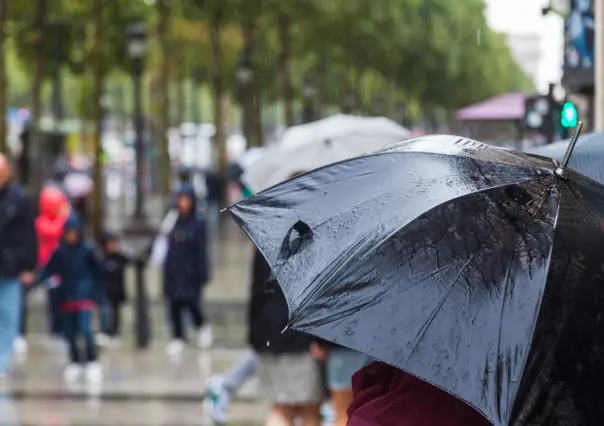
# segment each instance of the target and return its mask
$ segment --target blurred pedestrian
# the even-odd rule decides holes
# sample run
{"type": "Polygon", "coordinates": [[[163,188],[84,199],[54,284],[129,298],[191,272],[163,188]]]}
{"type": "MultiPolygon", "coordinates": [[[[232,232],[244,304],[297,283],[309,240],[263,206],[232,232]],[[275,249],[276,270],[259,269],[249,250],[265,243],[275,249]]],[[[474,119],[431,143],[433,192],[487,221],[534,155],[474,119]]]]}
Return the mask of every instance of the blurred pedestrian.
{"type": "MultiPolygon", "coordinates": [[[[35,221],[35,226],[38,239],[38,259],[37,268],[42,269],[47,263],[54,252],[59,246],[63,231],[63,227],[71,211],[68,199],[58,188],[51,186],[42,190],[39,199],[39,214],[35,221]]],[[[60,284],[60,279],[57,275],[49,279],[47,283],[47,308],[51,334],[58,348],[64,348],[64,339],[57,297],[56,287],[60,284]]],[[[27,328],[27,303],[24,297],[24,305],[20,345],[16,345],[17,352],[26,350],[27,346],[24,336],[27,328]]]]}
{"type": "Polygon", "coordinates": [[[490,422],[470,406],[452,395],[409,374],[383,363],[376,362],[364,367],[353,376],[352,384],[354,395],[354,399],[348,411],[349,419],[348,426],[491,426],[490,422]]]}
{"type": "MultiPolygon", "coordinates": [[[[62,230],[61,223],[58,236],[55,238],[51,235],[46,236],[45,228],[56,228],[50,222],[63,220],[66,218],[54,218],[53,203],[70,206],[72,201],[68,190],[65,184],[65,180],[71,167],[64,161],[58,160],[51,166],[50,177],[43,185],[38,201],[38,217],[36,221],[36,228],[39,242],[42,246],[38,257],[42,256],[46,262],[58,244],[62,230]],[[40,230],[38,224],[41,216],[43,223],[40,230]],[[53,246],[52,240],[56,242],[53,246]],[[44,239],[45,243],[39,240],[44,239]]],[[[27,353],[28,347],[26,339],[28,320],[28,301],[30,288],[26,286],[22,299],[22,304],[20,330],[20,335],[15,342],[15,352],[22,357],[27,353]]],[[[49,284],[53,284],[48,287],[47,300],[48,311],[51,333],[55,337],[61,335],[56,302],[53,298],[54,293],[52,289],[59,283],[52,277],[49,284]]],[[[62,337],[54,340],[58,348],[63,348],[62,337]]],[[[48,234],[53,234],[53,230],[49,230],[48,234]]],[[[39,262],[38,267],[43,266],[39,262]]]]}
{"type": "Polygon", "coordinates": [[[44,281],[55,275],[60,275],[61,283],[57,288],[64,333],[69,346],[70,362],[64,373],[64,379],[69,382],[75,381],[82,373],[85,366],[86,379],[91,382],[99,382],[102,378],[102,372],[101,367],[97,360],[97,354],[93,331],[93,310],[95,306],[94,301],[101,298],[104,291],[101,263],[95,250],[91,244],[85,240],[82,221],[78,215],[74,213],[65,222],[62,240],[58,249],[54,252],[49,261],[40,274],[40,281],[44,281]],[[81,337],[84,341],[85,347],[85,357],[81,353],[78,342],[81,337]]]}
{"type": "Polygon", "coordinates": [[[198,343],[201,348],[209,348],[212,343],[212,330],[206,323],[202,307],[202,291],[209,278],[210,267],[208,257],[207,233],[205,219],[197,212],[195,191],[191,185],[184,183],[176,194],[175,204],[178,211],[178,217],[168,237],[168,248],[164,264],[164,294],[167,300],[172,331],[172,340],[166,348],[166,353],[171,356],[175,356],[181,353],[184,348],[186,340],[184,325],[184,318],[185,311],[189,313],[198,332],[198,343]]]}
{"type": "Polygon", "coordinates": [[[129,261],[127,257],[119,250],[119,241],[117,236],[106,231],[103,236],[102,246],[103,250],[103,262],[104,280],[106,287],[106,293],[108,305],[106,311],[108,315],[105,326],[103,333],[115,342],[120,333],[121,319],[121,310],[123,305],[126,301],[125,274],[125,269],[129,261]]]}
{"type": "Polygon", "coordinates": [[[282,291],[277,284],[274,289],[267,289],[267,283],[270,279],[271,271],[268,263],[260,252],[256,251],[253,269],[253,281],[249,315],[250,319],[250,342],[259,355],[260,369],[261,394],[268,399],[272,406],[266,425],[292,426],[298,422],[304,426],[317,426],[321,424],[320,406],[325,395],[320,365],[310,353],[311,344],[313,340],[311,336],[291,330],[283,331],[288,320],[288,306],[282,291]]]}
{"type": "Polygon", "coordinates": [[[346,426],[348,421],[347,411],[353,400],[352,381],[352,376],[364,366],[371,362],[371,358],[364,354],[323,340],[316,340],[311,347],[311,351],[316,358],[325,364],[326,379],[332,405],[335,412],[335,417],[334,426],[346,426]]]}
{"type": "Polygon", "coordinates": [[[34,271],[36,266],[37,254],[37,242],[34,224],[34,217],[33,210],[23,190],[11,181],[11,168],[7,158],[0,152],[0,317],[2,321],[0,328],[0,380],[5,380],[9,372],[13,353],[14,343],[18,336],[21,319],[23,285],[31,285],[35,279],[34,271]]]}

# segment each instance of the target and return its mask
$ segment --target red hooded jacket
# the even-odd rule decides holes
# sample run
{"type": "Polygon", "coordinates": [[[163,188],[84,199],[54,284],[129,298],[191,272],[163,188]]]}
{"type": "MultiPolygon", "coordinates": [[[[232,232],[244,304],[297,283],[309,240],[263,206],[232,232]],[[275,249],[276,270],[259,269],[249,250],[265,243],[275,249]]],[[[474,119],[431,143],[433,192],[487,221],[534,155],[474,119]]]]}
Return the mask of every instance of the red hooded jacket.
{"type": "Polygon", "coordinates": [[[38,238],[38,267],[43,267],[49,260],[51,256],[58,246],[62,237],[63,229],[66,220],[69,215],[69,203],[65,195],[59,190],[53,187],[49,187],[42,190],[39,200],[39,205],[40,215],[36,218],[35,225],[38,238]]]}
{"type": "Polygon", "coordinates": [[[413,376],[386,364],[374,362],[360,370],[353,376],[352,381],[354,400],[348,411],[349,420],[347,426],[493,426],[485,418],[467,404],[445,392],[413,376]]]}

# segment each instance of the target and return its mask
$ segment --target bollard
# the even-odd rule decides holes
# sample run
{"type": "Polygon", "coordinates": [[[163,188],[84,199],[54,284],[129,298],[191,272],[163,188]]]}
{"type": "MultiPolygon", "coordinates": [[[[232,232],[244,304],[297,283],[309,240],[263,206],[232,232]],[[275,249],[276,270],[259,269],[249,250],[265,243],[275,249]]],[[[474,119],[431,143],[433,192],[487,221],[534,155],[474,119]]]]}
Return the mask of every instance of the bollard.
{"type": "Polygon", "coordinates": [[[135,264],[135,282],[136,286],[135,303],[136,335],[136,343],[138,349],[148,349],[151,340],[150,325],[149,304],[145,280],[145,261],[139,258],[135,264]]]}

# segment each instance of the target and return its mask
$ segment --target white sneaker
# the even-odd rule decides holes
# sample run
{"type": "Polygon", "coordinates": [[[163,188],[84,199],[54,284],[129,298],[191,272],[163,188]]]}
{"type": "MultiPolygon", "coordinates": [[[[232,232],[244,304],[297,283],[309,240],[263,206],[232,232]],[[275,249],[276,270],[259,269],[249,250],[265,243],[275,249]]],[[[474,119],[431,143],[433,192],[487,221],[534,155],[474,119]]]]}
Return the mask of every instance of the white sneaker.
{"type": "Polygon", "coordinates": [[[172,340],[166,347],[165,351],[168,356],[173,357],[180,355],[184,350],[185,346],[185,342],[181,340],[172,340]]]}
{"type": "Polygon", "coordinates": [[[93,383],[100,383],[103,377],[102,370],[102,366],[97,362],[93,362],[86,365],[86,381],[93,383]]]}
{"type": "Polygon", "coordinates": [[[26,340],[23,336],[20,336],[15,339],[13,349],[14,347],[14,351],[17,356],[23,356],[27,354],[28,350],[28,344],[26,340]]]}
{"type": "Polygon", "coordinates": [[[66,368],[63,375],[64,380],[69,383],[72,383],[78,380],[82,373],[82,368],[80,365],[76,364],[71,364],[66,367],[66,368]]]}
{"type": "Polygon", "coordinates": [[[230,401],[230,396],[223,386],[223,378],[219,376],[216,376],[209,379],[203,406],[204,412],[215,425],[224,425],[227,421],[227,412],[230,401]]]}
{"type": "Polygon", "coordinates": [[[102,346],[100,347],[105,347],[109,345],[111,341],[111,338],[108,336],[102,333],[98,333],[100,334],[97,334],[95,340],[97,345],[102,346]]]}
{"type": "Polygon", "coordinates": [[[199,338],[198,343],[200,348],[203,349],[208,349],[212,346],[213,340],[213,331],[211,327],[209,326],[204,326],[200,329],[199,334],[199,338]]]}
{"type": "Polygon", "coordinates": [[[329,402],[325,402],[321,407],[322,426],[329,426],[333,425],[336,419],[336,414],[331,403],[329,402]]]}

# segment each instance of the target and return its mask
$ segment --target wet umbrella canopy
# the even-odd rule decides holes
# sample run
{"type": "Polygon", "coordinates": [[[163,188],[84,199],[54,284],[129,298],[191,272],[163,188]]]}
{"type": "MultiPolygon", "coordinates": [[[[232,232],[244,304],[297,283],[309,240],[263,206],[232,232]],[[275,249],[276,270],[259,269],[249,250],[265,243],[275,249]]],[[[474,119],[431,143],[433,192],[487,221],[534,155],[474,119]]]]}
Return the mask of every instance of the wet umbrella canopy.
{"type": "Polygon", "coordinates": [[[290,326],[362,352],[409,372],[467,401],[496,425],[604,425],[604,187],[568,169],[558,177],[554,162],[452,136],[435,136],[405,141],[378,152],[321,168],[268,189],[231,207],[230,212],[267,258],[285,294],[290,310],[290,326]]]}

